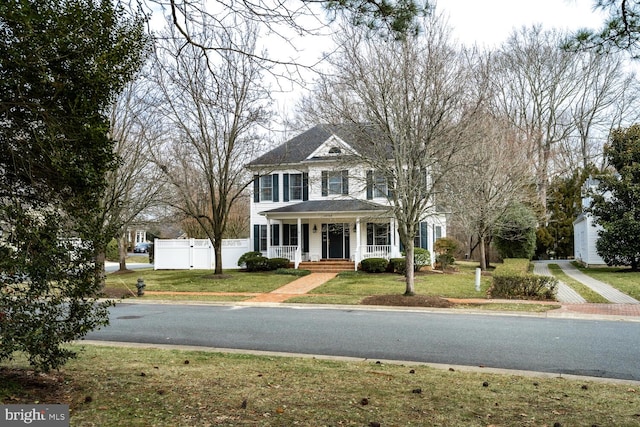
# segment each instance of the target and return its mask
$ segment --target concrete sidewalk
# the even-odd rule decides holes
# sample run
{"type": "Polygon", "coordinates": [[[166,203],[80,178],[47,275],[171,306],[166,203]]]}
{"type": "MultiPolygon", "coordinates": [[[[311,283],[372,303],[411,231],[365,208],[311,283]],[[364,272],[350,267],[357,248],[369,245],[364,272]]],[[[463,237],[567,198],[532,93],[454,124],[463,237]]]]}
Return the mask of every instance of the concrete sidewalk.
{"type": "MultiPolygon", "coordinates": [[[[558,301],[562,303],[577,304],[583,304],[587,302],[581,295],[572,288],[559,280],[557,292],[557,297],[558,301]]],[[[548,263],[544,262],[534,262],[534,274],[546,276],[553,276],[548,267],[548,263]]]]}
{"type": "Polygon", "coordinates": [[[573,279],[582,283],[601,295],[612,303],[619,304],[640,304],[640,301],[637,300],[605,283],[591,277],[583,273],[574,266],[572,265],[570,261],[564,260],[562,261],[557,261],[556,264],[559,265],[563,272],[573,279]]]}

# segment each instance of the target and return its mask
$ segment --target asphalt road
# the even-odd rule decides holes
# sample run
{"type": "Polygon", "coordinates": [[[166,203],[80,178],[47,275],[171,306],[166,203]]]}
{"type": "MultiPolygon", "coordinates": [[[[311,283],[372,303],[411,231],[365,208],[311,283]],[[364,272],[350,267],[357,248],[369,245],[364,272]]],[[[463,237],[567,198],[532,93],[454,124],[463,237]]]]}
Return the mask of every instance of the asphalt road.
{"type": "Polygon", "coordinates": [[[372,359],[398,360],[511,369],[634,380],[640,380],[640,324],[633,322],[606,321],[395,311],[373,311],[357,309],[269,308],[250,306],[223,306],[121,303],[111,309],[111,324],[104,329],[90,333],[86,339],[98,340],[180,345],[354,357],[372,359]]]}

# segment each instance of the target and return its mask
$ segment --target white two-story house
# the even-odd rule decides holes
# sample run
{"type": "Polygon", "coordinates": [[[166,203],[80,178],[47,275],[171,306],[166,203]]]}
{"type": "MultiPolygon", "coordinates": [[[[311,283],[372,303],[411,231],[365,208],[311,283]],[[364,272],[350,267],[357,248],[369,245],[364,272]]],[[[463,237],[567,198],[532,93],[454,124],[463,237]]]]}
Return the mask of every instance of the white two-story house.
{"type": "MultiPolygon", "coordinates": [[[[355,150],[350,143],[348,125],[317,125],[249,163],[246,167],[254,173],[254,181],[251,208],[251,239],[254,251],[259,251],[268,257],[289,258],[297,267],[301,261],[346,260],[353,262],[356,269],[362,259],[372,257],[401,257],[402,246],[397,232],[396,219],[390,214],[388,197],[391,191],[385,179],[374,171],[349,162],[348,154],[355,150]]],[[[444,214],[426,211],[414,244],[432,252],[435,239],[446,236],[446,220],[444,214]]]]}

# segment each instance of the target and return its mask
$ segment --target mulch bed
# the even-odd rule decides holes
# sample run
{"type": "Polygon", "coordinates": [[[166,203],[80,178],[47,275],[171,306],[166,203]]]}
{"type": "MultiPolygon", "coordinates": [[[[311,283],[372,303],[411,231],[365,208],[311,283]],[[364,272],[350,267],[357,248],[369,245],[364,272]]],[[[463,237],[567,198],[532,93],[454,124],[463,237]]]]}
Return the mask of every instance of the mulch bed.
{"type": "Polygon", "coordinates": [[[424,307],[447,308],[453,307],[455,305],[447,300],[439,297],[419,295],[409,296],[398,294],[392,295],[378,295],[366,297],[362,300],[361,304],[366,305],[402,306],[409,307],[424,307]]]}

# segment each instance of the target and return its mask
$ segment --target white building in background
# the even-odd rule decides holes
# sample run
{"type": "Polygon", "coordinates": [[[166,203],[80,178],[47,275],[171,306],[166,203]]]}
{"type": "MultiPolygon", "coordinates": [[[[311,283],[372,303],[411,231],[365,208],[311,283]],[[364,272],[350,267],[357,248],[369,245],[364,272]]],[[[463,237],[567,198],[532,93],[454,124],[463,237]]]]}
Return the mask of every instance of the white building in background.
{"type": "Polygon", "coordinates": [[[603,265],[607,265],[604,261],[598,254],[596,248],[596,243],[598,239],[598,231],[602,229],[600,226],[594,224],[593,216],[586,211],[591,205],[592,199],[589,194],[598,187],[599,182],[596,178],[589,177],[583,186],[582,193],[582,212],[573,223],[574,233],[574,251],[575,259],[586,266],[603,265]]]}

